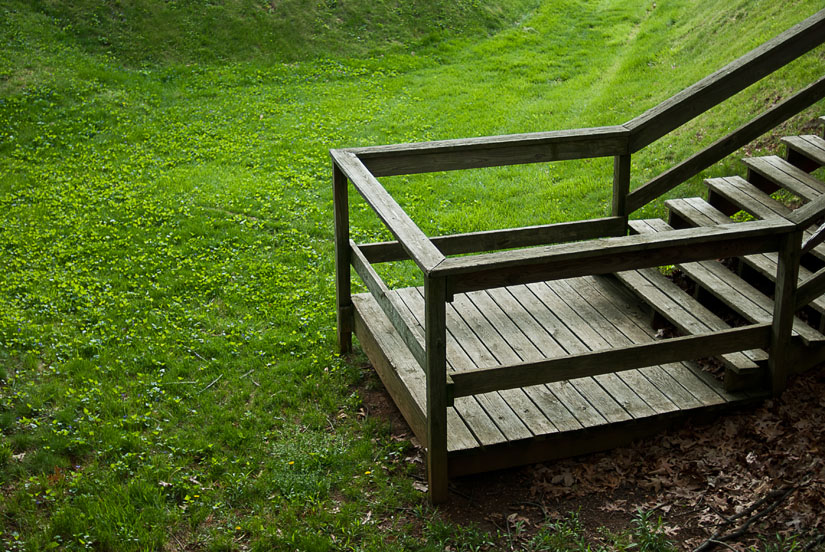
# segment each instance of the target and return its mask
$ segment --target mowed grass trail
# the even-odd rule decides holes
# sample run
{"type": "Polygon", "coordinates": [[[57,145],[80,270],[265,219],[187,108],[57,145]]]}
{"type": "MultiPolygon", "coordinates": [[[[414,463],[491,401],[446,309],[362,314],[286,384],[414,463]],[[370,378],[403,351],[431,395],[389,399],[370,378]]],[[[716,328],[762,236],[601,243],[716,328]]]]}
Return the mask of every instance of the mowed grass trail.
{"type": "MultiPolygon", "coordinates": [[[[258,56],[132,58],[141,48],[110,49],[96,34],[72,34],[85,19],[62,20],[50,12],[56,4],[43,1],[39,13],[13,1],[0,9],[0,490],[0,543],[7,550],[436,550],[478,547],[499,537],[443,522],[414,487],[418,451],[383,420],[364,414],[357,386],[366,380],[362,357],[341,360],[335,354],[330,148],[622,123],[816,11],[813,0],[778,6],[766,1],[742,0],[718,12],[701,2],[570,1],[519,3],[524,15],[516,17],[515,2],[480,32],[451,32],[449,26],[406,47],[384,37],[356,51],[282,61],[258,56]]],[[[445,233],[601,216],[607,208],[611,161],[591,161],[386,179],[387,187],[428,233],[445,233]]],[[[809,81],[824,66],[821,48],[738,101],[634,158],[636,185],[742,121],[755,108],[809,81]]],[[[353,234],[357,240],[387,237],[367,206],[353,199],[353,234]]],[[[415,281],[404,265],[386,271],[392,283],[415,281]]],[[[639,214],[661,213],[660,204],[639,214]]]]}

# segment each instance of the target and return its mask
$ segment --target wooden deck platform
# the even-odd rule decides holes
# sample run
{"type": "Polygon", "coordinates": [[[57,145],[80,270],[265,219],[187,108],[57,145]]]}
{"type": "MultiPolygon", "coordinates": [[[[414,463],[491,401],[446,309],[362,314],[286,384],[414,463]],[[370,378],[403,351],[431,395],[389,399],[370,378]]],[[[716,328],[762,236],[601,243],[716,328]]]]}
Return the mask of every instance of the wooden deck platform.
{"type": "MultiPolygon", "coordinates": [[[[608,449],[662,429],[687,416],[715,416],[719,410],[760,399],[769,393],[726,393],[723,384],[692,362],[682,362],[457,398],[448,411],[448,474],[455,476],[608,449]]],[[[589,276],[544,282],[458,294],[447,307],[447,373],[546,359],[656,341],[647,307],[611,276],[589,276]]],[[[355,334],[416,435],[425,443],[426,376],[370,293],[352,296],[355,311],[355,334]]],[[[406,288],[389,292],[397,297],[417,324],[413,329],[423,341],[424,300],[422,288],[406,288]]]]}

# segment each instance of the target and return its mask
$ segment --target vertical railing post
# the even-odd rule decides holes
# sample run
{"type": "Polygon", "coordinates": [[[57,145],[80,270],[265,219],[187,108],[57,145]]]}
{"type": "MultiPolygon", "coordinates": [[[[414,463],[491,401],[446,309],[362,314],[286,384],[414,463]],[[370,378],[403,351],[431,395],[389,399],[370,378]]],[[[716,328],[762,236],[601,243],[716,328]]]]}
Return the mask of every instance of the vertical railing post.
{"type": "Polygon", "coordinates": [[[335,230],[336,299],[337,311],[337,343],[339,352],[344,354],[352,351],[352,333],[354,322],[354,316],[351,293],[350,251],[349,238],[348,185],[347,177],[333,161],[333,195],[335,230]]]}
{"type": "Polygon", "coordinates": [[[446,501],[448,492],[447,425],[446,358],[446,287],[444,278],[435,278],[425,275],[425,335],[426,357],[426,411],[427,433],[427,469],[430,502],[434,504],[446,501]]]}
{"type": "Polygon", "coordinates": [[[623,217],[627,222],[628,216],[627,197],[629,193],[630,183],[630,177],[631,155],[628,154],[614,156],[613,192],[612,205],[612,215],[623,217]]]}
{"type": "Polygon", "coordinates": [[[778,259],[771,338],[770,353],[768,362],[772,392],[776,396],[786,388],[791,363],[790,348],[795,308],[795,300],[801,251],[802,232],[797,230],[784,234],[781,238],[778,259]]]}

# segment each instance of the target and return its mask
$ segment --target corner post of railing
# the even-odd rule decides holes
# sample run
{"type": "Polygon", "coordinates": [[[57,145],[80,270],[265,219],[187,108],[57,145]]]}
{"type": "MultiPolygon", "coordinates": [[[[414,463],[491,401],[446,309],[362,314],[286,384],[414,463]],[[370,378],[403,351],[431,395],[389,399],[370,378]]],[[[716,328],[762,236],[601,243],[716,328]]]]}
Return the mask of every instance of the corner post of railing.
{"type": "Polygon", "coordinates": [[[352,352],[352,334],[354,322],[354,312],[351,294],[351,281],[349,231],[348,181],[346,176],[333,160],[333,201],[335,229],[335,247],[337,326],[337,341],[338,351],[342,354],[352,352]]]}
{"type": "Polygon", "coordinates": [[[630,179],[631,155],[628,153],[614,156],[613,188],[612,205],[612,215],[624,218],[626,226],[629,213],[627,200],[630,189],[630,179]]]}
{"type": "Polygon", "coordinates": [[[446,501],[448,497],[447,418],[446,337],[446,282],[444,277],[435,277],[425,274],[424,286],[425,300],[426,393],[427,453],[427,471],[430,502],[434,504],[446,501]]]}
{"type": "Polygon", "coordinates": [[[795,308],[795,300],[801,251],[802,233],[799,229],[781,235],[778,257],[771,338],[770,353],[768,362],[772,394],[778,395],[785,389],[791,365],[791,340],[795,308]]]}

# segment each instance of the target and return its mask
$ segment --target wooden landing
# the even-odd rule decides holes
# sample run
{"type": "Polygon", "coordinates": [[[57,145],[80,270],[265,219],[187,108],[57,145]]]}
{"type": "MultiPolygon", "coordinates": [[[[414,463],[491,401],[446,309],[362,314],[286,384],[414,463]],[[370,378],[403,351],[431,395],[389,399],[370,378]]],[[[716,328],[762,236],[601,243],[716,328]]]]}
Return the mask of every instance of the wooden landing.
{"type": "MultiPolygon", "coordinates": [[[[689,361],[567,381],[459,398],[448,410],[449,475],[456,476],[613,448],[663,429],[689,415],[692,419],[761,398],[765,395],[725,393],[721,383],[689,361]]],[[[531,361],[656,340],[645,306],[611,277],[598,276],[538,283],[460,294],[447,307],[447,359],[449,371],[464,371],[523,361],[531,361]]],[[[425,442],[425,375],[371,295],[354,295],[356,335],[387,388],[420,441],[425,442]]],[[[417,323],[413,330],[423,337],[424,292],[419,288],[407,288],[389,292],[397,295],[417,323]]]]}

